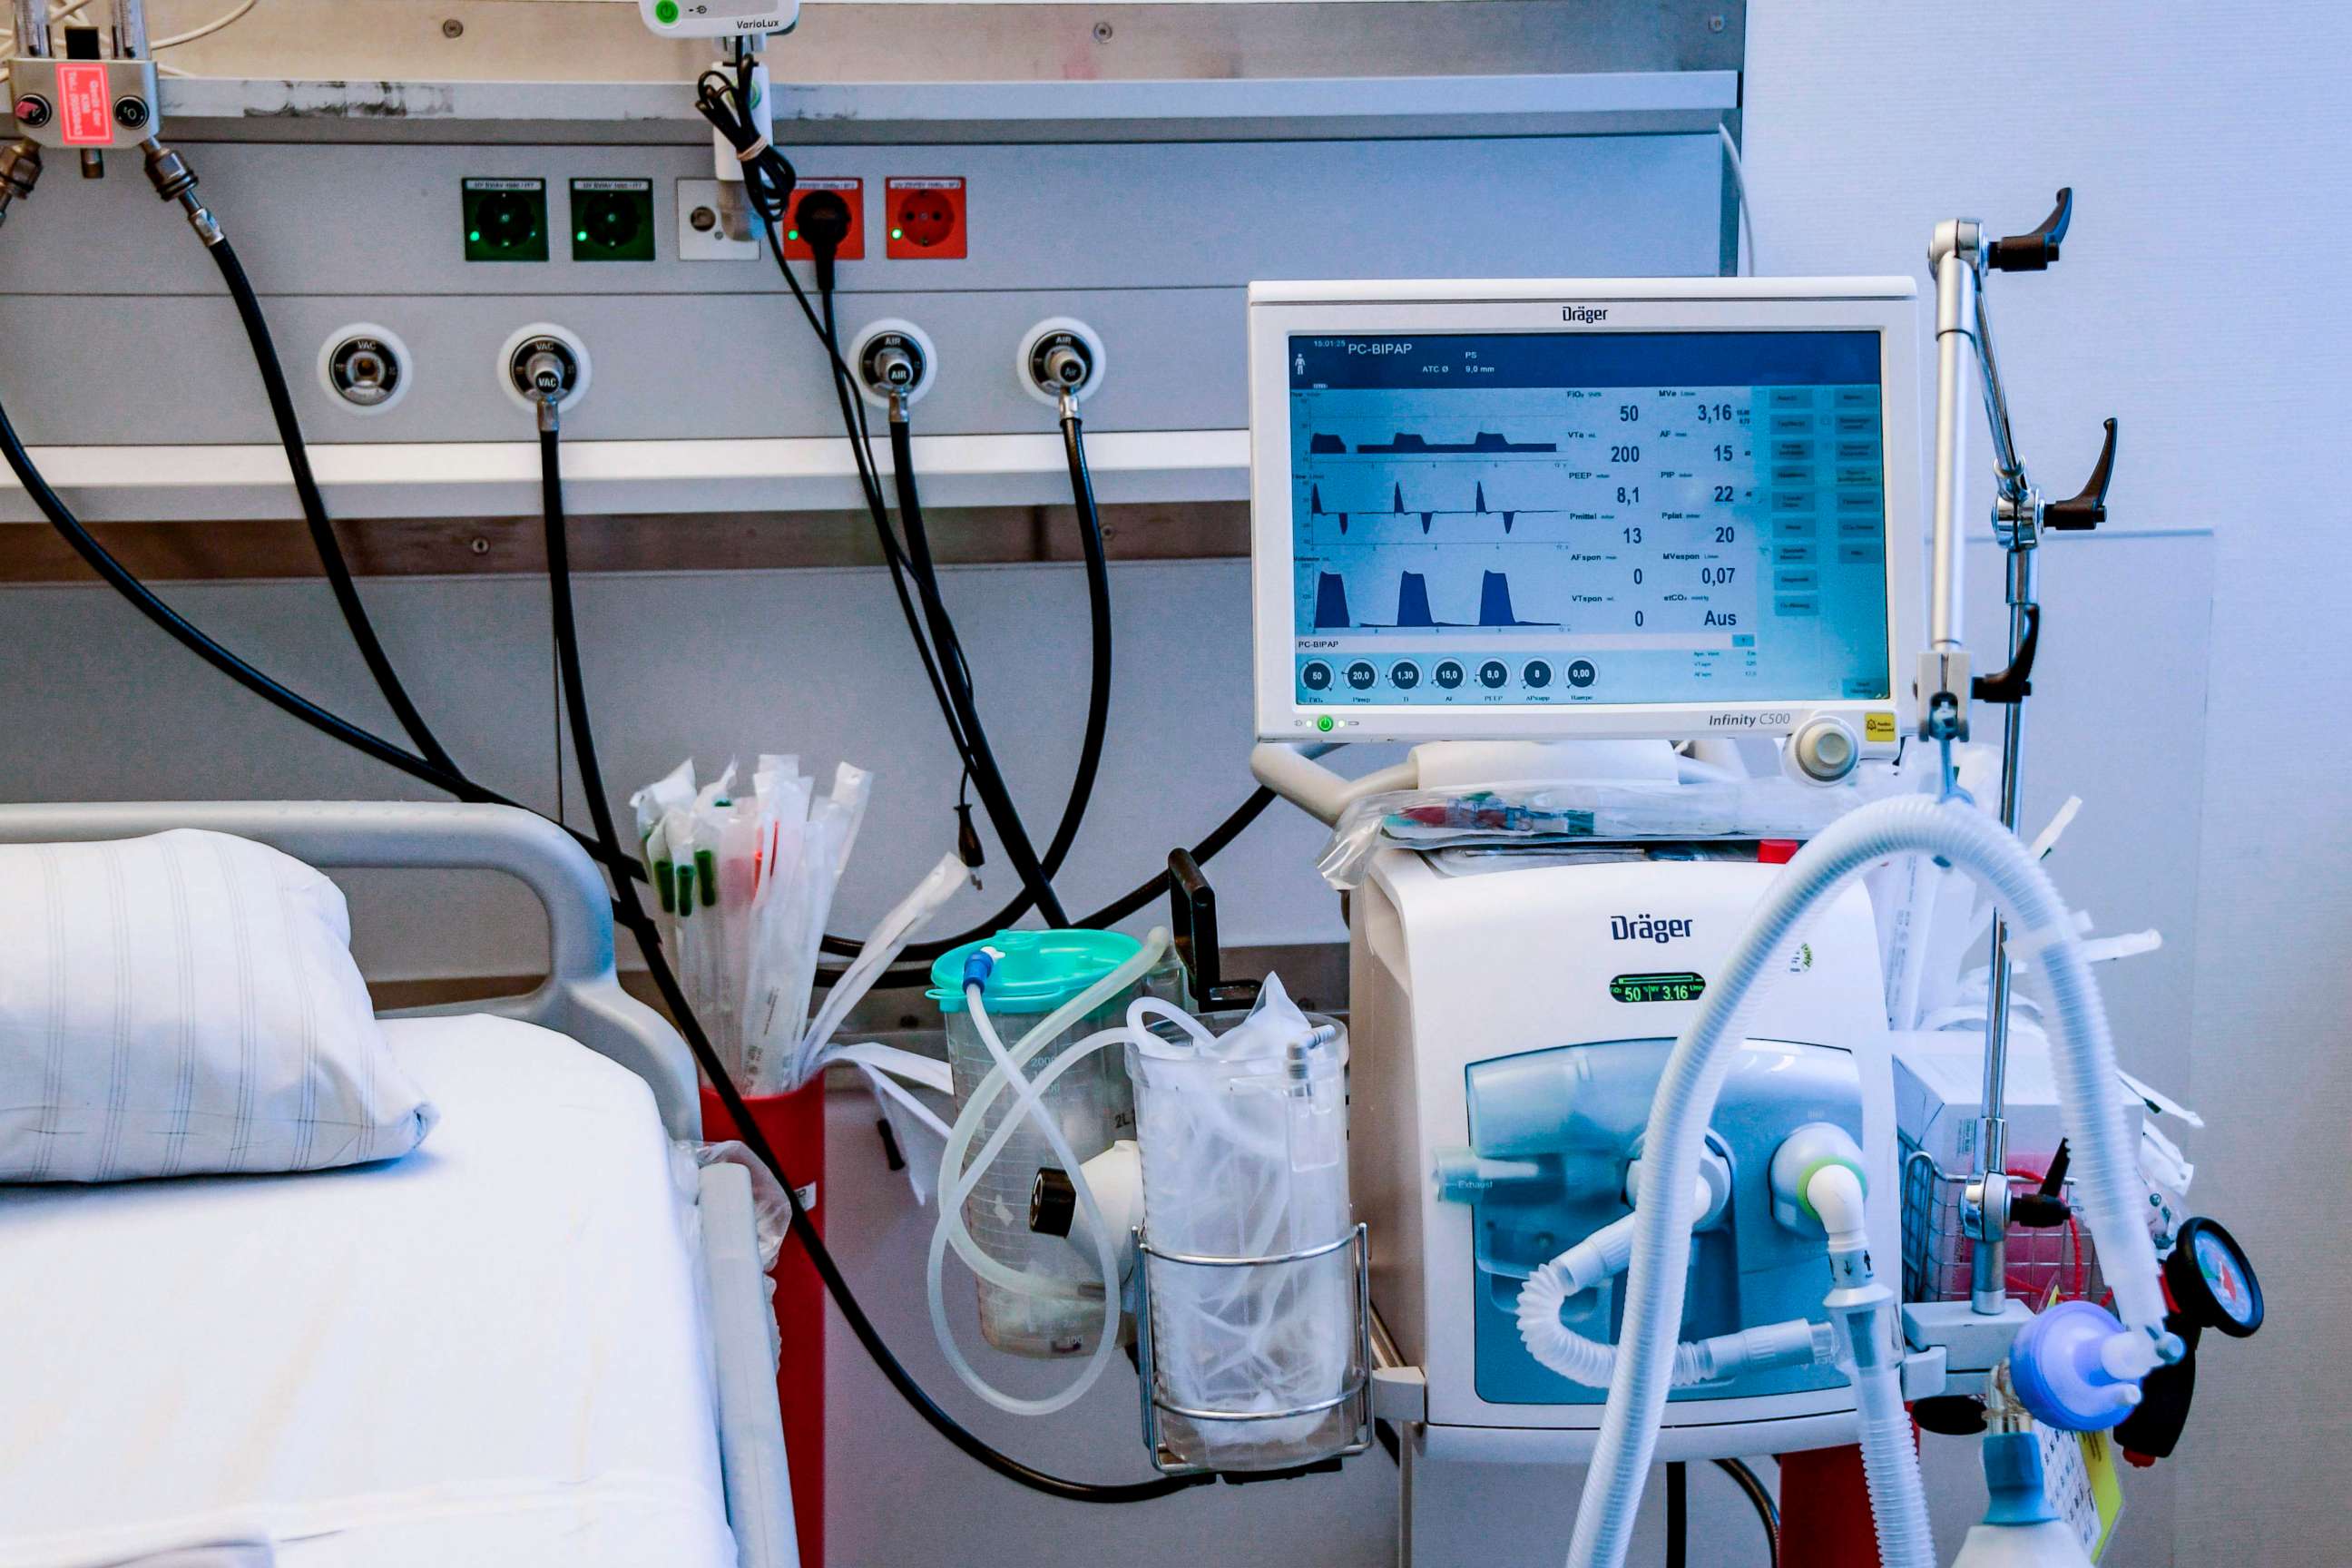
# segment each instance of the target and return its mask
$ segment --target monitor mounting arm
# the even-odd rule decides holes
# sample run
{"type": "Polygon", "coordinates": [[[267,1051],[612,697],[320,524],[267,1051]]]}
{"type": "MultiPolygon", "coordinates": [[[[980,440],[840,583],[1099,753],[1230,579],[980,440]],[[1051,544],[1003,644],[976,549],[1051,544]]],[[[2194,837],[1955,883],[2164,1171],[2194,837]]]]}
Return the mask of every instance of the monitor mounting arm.
{"type": "Polygon", "coordinates": [[[2115,451],[2116,423],[2107,420],[2105,447],[2088,484],[2072,499],[2049,502],[2032,480],[2017,449],[1983,290],[1988,271],[2041,271],[2058,260],[2073,214],[2070,187],[2058,192],[2053,209],[2037,228],[2024,235],[1990,239],[1978,219],[1953,219],[1937,226],[1928,252],[1937,284],[1937,365],[1929,638],[1918,668],[1919,734],[1947,747],[1969,736],[1969,704],[1972,699],[2009,706],[2012,714],[2027,692],[2041,627],[2032,568],[2042,529],[2088,530],[2102,521],[2115,451]],[[2012,613],[2009,666],[1995,674],[1973,678],[1963,634],[1968,388],[1972,363],[1992,439],[1996,488],[1991,523],[2010,559],[2008,602],[2012,613]]]}
{"type": "MultiPolygon", "coordinates": [[[[1955,791],[1951,745],[1969,737],[1969,702],[1977,700],[2004,708],[1999,816],[2013,831],[2018,819],[2023,710],[2042,629],[2036,564],[2042,530],[2087,531],[2103,522],[2116,445],[2116,420],[2106,419],[2102,453],[2086,485],[2073,498],[2049,501],[2032,481],[2017,449],[1984,297],[1988,271],[2043,271],[2058,259],[2072,217],[2072,189],[2061,189],[2050,216],[2031,233],[1994,240],[1975,219],[1955,219],[1937,226],[1928,252],[1937,282],[1937,367],[1929,647],[1920,655],[1920,734],[1942,746],[1945,792],[1955,791]],[[1968,364],[1973,360],[1992,441],[1996,487],[1990,521],[2006,557],[2010,663],[1999,672],[1972,678],[1962,634],[1968,364]]],[[[2011,974],[2006,921],[1997,919],[1993,927],[1983,1092],[1975,1177],[1964,1196],[1962,1223],[1974,1242],[1971,1298],[1975,1314],[1999,1316],[2006,1305],[2004,1240],[2010,1218],[2003,1104],[2011,974]]]]}

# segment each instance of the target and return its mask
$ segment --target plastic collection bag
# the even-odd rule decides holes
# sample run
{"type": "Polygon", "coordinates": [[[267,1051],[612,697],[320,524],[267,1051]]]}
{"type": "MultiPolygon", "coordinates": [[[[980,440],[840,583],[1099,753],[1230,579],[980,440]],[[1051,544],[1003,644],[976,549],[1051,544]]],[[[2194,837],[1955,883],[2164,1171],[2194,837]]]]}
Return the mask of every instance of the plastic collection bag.
{"type": "Polygon", "coordinates": [[[1135,1086],[1150,1292],[1150,1327],[1159,1396],[1163,1404],[1219,1412],[1269,1413],[1268,1420],[1195,1421],[1163,1413],[1162,1441],[1184,1462],[1238,1469],[1304,1462],[1338,1451],[1354,1433],[1354,1414],[1347,1405],[1284,1417],[1270,1413],[1330,1404],[1357,1375],[1356,1249],[1346,1244],[1303,1260],[1245,1266],[1188,1264],[1168,1255],[1233,1259],[1280,1258],[1345,1241],[1352,1232],[1346,1165],[1345,1035],[1336,1026],[1306,1017],[1271,977],[1248,1017],[1222,1036],[1158,999],[1139,999],[1129,1010],[1129,1068],[1135,1086]]]}
{"type": "Polygon", "coordinates": [[[1345,808],[1318,863],[1329,885],[1343,892],[1356,888],[1372,854],[1383,846],[1424,850],[1472,846],[1532,847],[1583,845],[1597,840],[1688,841],[1718,838],[1809,838],[1845,812],[1886,792],[1886,770],[1874,770],[1857,783],[1828,789],[1780,777],[1640,781],[1563,782],[1476,790],[1395,791],[1368,795],[1345,808]]]}

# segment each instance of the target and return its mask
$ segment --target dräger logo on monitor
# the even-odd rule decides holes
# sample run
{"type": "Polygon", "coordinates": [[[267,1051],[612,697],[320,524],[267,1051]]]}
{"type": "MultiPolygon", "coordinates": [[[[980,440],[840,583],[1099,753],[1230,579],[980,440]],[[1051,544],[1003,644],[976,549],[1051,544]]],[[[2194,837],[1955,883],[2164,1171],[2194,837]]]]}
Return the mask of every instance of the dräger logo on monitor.
{"type": "Polygon", "coordinates": [[[1633,917],[1612,916],[1610,929],[1612,939],[1619,941],[1648,941],[1662,943],[1693,935],[1693,921],[1688,918],[1661,919],[1643,912],[1633,917]]]}
{"type": "Polygon", "coordinates": [[[1580,305],[1562,306],[1562,318],[1564,321],[1591,324],[1604,321],[1608,315],[1608,309],[1580,305]]]}

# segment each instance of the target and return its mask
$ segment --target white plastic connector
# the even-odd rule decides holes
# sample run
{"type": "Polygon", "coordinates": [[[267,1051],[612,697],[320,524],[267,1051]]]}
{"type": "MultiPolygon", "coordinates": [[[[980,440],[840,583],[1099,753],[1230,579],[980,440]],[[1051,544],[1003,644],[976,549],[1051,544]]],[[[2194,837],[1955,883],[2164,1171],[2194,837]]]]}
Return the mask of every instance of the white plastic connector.
{"type": "MultiPolygon", "coordinates": [[[[1857,1231],[1862,1228],[1861,1207],[1868,1188],[1863,1154],[1853,1137],[1842,1128],[1828,1122],[1812,1122],[1794,1130],[1776,1148],[1768,1171],[1773,1214],[1779,1223],[1801,1234],[1812,1234],[1817,1227],[1835,1234],[1841,1227],[1829,1225],[1811,1195],[1816,1177],[1824,1169],[1834,1165],[1847,1170],[1855,1181],[1856,1194],[1852,1225],[1842,1228],[1857,1231]]],[[[1832,1240],[1832,1250],[1843,1249],[1832,1240]]]]}
{"type": "Polygon", "coordinates": [[[1826,1232],[1829,1248],[1833,1252],[1845,1252],[1867,1247],[1864,1188],[1853,1169],[1840,1163],[1820,1167],[1807,1184],[1807,1199],[1826,1232]]]}
{"type": "MultiPolygon", "coordinates": [[[[1708,1229],[1721,1219],[1728,1205],[1732,1185],[1732,1174],[1728,1162],[1716,1150],[1710,1147],[1702,1152],[1698,1175],[1694,1186],[1692,1231],[1696,1232],[1708,1229]]],[[[1628,1163],[1623,1191],[1625,1201],[1638,1208],[1643,1162],[1638,1158],[1628,1163]]],[[[1621,1223],[1631,1225],[1630,1216],[1621,1223]]]]}
{"type": "MultiPolygon", "coordinates": [[[[1131,1273],[1134,1259],[1130,1236],[1142,1223],[1144,1211],[1139,1148],[1133,1140],[1119,1140],[1084,1163],[1081,1174],[1095,1194],[1104,1223],[1111,1234],[1112,1249],[1121,1259],[1121,1279],[1131,1273]]],[[[1094,1238],[1082,1211],[1076,1215],[1069,1240],[1090,1263],[1097,1255],[1094,1238]]]]}

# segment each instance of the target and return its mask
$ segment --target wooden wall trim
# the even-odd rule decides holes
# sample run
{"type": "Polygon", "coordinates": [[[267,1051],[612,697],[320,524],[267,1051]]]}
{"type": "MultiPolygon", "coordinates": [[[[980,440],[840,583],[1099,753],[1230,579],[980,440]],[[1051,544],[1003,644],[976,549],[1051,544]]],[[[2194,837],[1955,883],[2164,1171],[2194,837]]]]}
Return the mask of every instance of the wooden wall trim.
{"type": "MultiPolygon", "coordinates": [[[[870,522],[855,513],[580,516],[570,522],[574,567],[583,572],[719,571],[878,566],[882,561],[870,522]]],[[[321,571],[303,524],[289,519],[236,521],[93,524],[90,531],[136,575],[153,582],[317,578],[321,571]]],[[[529,518],[346,521],[335,525],[355,574],[363,577],[537,574],[546,567],[541,521],[529,518]]],[[[1075,512],[1069,508],[942,509],[929,519],[937,557],[946,564],[1075,562],[1081,557],[1075,512]]],[[[1249,511],[1245,502],[1109,506],[1103,510],[1108,548],[1114,561],[1246,557],[1249,511]]],[[[0,525],[0,586],[91,582],[91,574],[54,530],[36,525],[0,525]]]]}

